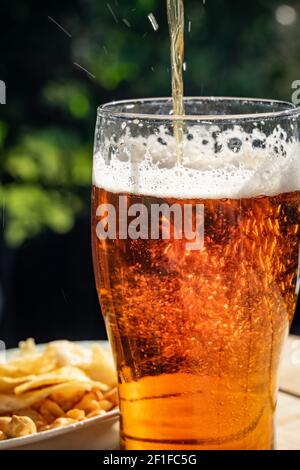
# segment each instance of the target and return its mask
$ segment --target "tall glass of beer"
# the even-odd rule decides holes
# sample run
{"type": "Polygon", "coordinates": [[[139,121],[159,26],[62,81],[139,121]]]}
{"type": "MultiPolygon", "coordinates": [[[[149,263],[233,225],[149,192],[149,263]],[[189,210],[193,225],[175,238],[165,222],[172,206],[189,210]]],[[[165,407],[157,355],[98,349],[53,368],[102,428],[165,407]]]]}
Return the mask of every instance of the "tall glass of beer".
{"type": "Polygon", "coordinates": [[[98,108],[93,167],[92,212],[92,239],[94,268],[97,290],[113,352],[118,375],[121,449],[274,449],[274,417],[278,384],[278,371],[282,347],[295,310],[297,294],[300,210],[300,180],[299,109],[286,102],[236,98],[186,98],[184,116],[172,115],[172,99],[155,99],[109,103],[98,108]]]}

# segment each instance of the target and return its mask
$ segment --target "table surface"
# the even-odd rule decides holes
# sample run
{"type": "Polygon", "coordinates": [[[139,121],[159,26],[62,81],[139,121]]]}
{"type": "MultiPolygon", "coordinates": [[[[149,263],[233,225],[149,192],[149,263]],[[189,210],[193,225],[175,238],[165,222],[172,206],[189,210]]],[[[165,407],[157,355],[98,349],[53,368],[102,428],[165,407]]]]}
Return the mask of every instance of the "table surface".
{"type": "Polygon", "coordinates": [[[287,341],[281,366],[280,381],[280,389],[277,408],[277,449],[282,450],[300,450],[300,337],[294,336],[290,336],[287,341]]]}

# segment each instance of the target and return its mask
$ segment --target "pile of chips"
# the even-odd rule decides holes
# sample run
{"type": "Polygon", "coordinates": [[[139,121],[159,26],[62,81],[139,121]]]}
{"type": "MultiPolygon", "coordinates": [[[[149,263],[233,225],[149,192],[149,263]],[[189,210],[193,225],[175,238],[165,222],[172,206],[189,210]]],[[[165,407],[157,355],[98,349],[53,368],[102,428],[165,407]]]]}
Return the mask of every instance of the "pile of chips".
{"type": "Polygon", "coordinates": [[[106,413],[117,406],[116,375],[111,354],[96,343],[87,348],[68,341],[56,341],[49,343],[41,350],[37,348],[32,338],[20,343],[18,353],[4,363],[0,363],[0,440],[22,436],[63,426],[106,413]]]}

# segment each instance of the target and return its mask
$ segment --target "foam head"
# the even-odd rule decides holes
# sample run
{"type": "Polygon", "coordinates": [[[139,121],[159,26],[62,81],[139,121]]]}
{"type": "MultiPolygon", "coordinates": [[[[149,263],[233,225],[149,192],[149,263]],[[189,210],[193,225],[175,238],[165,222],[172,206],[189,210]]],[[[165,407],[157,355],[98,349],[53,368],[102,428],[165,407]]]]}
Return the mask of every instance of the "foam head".
{"type": "Polygon", "coordinates": [[[114,193],[129,193],[172,198],[230,198],[237,199],[265,195],[269,196],[291,191],[300,190],[300,148],[298,139],[287,135],[287,131],[278,124],[271,132],[265,133],[259,127],[254,125],[250,132],[237,125],[225,128],[217,125],[192,125],[190,132],[185,132],[182,144],[182,157],[180,163],[177,162],[176,142],[170,129],[163,125],[156,128],[156,132],[149,135],[138,135],[125,128],[120,138],[103,137],[94,155],[93,184],[114,193]]]}

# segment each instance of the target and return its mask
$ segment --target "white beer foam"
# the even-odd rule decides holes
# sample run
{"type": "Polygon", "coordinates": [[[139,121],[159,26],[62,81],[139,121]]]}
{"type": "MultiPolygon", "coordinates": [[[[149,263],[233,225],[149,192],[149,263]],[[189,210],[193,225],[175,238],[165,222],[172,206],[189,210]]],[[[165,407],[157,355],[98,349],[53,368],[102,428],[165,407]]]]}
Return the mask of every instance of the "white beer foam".
{"type": "Polygon", "coordinates": [[[127,132],[117,141],[111,142],[107,139],[100,143],[100,148],[94,155],[93,178],[94,185],[111,192],[140,194],[150,196],[176,198],[242,198],[263,195],[271,196],[285,192],[300,190],[300,146],[296,139],[288,139],[284,130],[278,126],[271,135],[267,136],[256,128],[250,135],[237,126],[223,132],[216,126],[205,129],[203,126],[194,126],[189,135],[184,137],[181,163],[177,165],[176,147],[174,138],[162,125],[157,133],[147,138],[141,137],[133,137],[127,132]]]}

